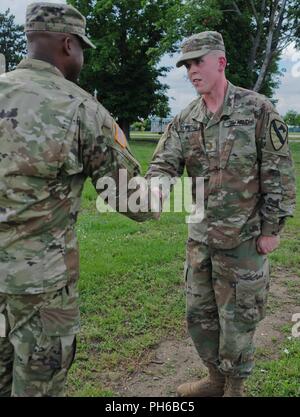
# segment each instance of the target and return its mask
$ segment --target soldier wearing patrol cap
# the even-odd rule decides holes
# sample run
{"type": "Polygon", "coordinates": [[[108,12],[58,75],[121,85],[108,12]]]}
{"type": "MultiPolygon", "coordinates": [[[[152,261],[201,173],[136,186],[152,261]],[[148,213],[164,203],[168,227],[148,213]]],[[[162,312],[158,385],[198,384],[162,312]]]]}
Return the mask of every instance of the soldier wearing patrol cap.
{"type": "MultiPolygon", "coordinates": [[[[120,201],[119,178],[119,169],[127,170],[128,181],[139,174],[139,165],[130,152],[124,134],[106,109],[90,95],[75,84],[83,64],[83,48],[95,46],[85,35],[85,18],[72,6],[42,2],[29,5],[27,9],[25,30],[28,42],[28,58],[24,59],[13,72],[0,75],[0,135],[1,141],[0,164],[0,258],[0,396],[63,396],[65,380],[75,354],[75,336],[79,329],[79,315],[76,284],[79,266],[77,241],[74,228],[79,208],[82,189],[86,178],[90,177],[95,186],[99,178],[106,176],[113,178],[119,191],[116,200],[120,201]]],[[[128,216],[139,221],[152,217],[152,214],[126,212],[128,216]]]]}
{"type": "MultiPolygon", "coordinates": [[[[199,381],[184,383],[177,388],[178,396],[243,396],[244,381],[252,372],[254,352],[253,337],[257,324],[265,315],[269,281],[268,254],[278,247],[280,233],[287,217],[292,216],[295,203],[295,181],[288,141],[288,129],[276,110],[267,98],[257,93],[232,85],[225,77],[226,58],[223,40],[219,32],[208,31],[193,35],[184,42],[177,66],[185,65],[188,77],[200,95],[173,120],[159,142],[147,174],[147,178],[158,177],[162,180],[181,176],[185,167],[193,182],[198,177],[204,177],[204,218],[201,222],[189,224],[189,237],[187,243],[185,275],[187,303],[187,326],[199,355],[209,371],[209,376],[199,381]]],[[[196,188],[192,187],[193,200],[196,201],[196,188]]]]}

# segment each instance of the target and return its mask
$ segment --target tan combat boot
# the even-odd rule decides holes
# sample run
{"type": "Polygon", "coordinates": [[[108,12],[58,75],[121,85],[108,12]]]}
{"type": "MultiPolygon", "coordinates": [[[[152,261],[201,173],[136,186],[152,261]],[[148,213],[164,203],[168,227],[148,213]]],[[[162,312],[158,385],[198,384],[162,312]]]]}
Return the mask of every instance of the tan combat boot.
{"type": "Polygon", "coordinates": [[[244,384],[245,378],[228,377],[228,375],[226,378],[224,394],[223,397],[243,397],[244,395],[244,384]]]}
{"type": "Polygon", "coordinates": [[[225,377],[213,366],[208,367],[209,372],[209,376],[204,378],[199,381],[189,383],[185,383],[181,385],[177,388],[177,395],[180,397],[222,397],[224,393],[225,377]]]}

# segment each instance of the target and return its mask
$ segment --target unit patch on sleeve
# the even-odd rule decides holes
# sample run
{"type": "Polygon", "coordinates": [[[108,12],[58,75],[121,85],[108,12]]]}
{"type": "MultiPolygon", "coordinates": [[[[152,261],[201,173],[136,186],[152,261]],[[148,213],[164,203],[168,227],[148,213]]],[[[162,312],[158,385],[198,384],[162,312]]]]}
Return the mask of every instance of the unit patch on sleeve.
{"type": "Polygon", "coordinates": [[[126,137],[124,133],[117,123],[114,123],[114,138],[115,142],[117,142],[122,148],[126,148],[127,146],[127,142],[126,137]]]}
{"type": "Polygon", "coordinates": [[[270,123],[269,131],[271,142],[273,147],[275,151],[279,151],[284,145],[287,141],[288,135],[288,128],[281,120],[275,119],[270,123]]]}

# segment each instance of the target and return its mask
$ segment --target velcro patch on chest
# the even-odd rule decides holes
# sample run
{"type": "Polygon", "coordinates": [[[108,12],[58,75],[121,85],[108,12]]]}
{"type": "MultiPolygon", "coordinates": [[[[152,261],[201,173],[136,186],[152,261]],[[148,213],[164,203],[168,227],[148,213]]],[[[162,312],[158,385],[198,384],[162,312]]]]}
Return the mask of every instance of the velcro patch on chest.
{"type": "Polygon", "coordinates": [[[270,124],[269,133],[271,141],[272,147],[273,145],[274,150],[279,151],[284,145],[287,141],[288,135],[288,129],[286,125],[280,120],[274,119],[270,124]]]}
{"type": "Polygon", "coordinates": [[[236,120],[228,120],[224,121],[224,127],[241,126],[246,126],[253,125],[254,123],[254,119],[238,119],[236,120]]]}
{"type": "Polygon", "coordinates": [[[198,123],[189,123],[191,124],[186,123],[182,123],[180,126],[180,131],[183,132],[192,132],[201,130],[201,124],[200,122],[198,123]]]}

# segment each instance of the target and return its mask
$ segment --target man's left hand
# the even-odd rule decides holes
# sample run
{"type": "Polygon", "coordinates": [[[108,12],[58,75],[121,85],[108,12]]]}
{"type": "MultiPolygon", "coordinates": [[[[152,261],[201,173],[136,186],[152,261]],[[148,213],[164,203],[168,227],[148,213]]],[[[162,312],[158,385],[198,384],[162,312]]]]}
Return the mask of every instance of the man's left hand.
{"type": "Polygon", "coordinates": [[[270,253],[276,249],[279,245],[280,243],[280,239],[279,235],[273,236],[265,236],[261,235],[257,240],[256,244],[258,253],[265,255],[266,254],[270,253]]]}

